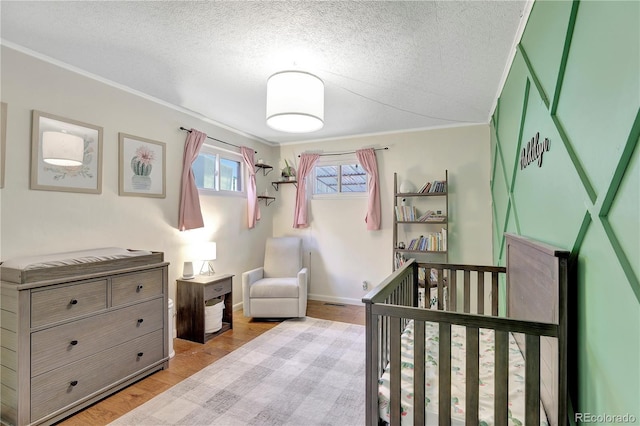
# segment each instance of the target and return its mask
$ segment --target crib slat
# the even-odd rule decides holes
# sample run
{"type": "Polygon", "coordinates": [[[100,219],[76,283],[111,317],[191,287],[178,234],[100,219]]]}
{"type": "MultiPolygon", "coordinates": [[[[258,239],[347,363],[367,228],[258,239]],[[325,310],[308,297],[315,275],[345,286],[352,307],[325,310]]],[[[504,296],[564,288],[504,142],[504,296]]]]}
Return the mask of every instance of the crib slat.
{"type": "Polygon", "coordinates": [[[449,300],[449,305],[448,310],[455,312],[457,311],[457,270],[449,270],[449,288],[448,292],[449,300]]]}
{"type": "Polygon", "coordinates": [[[403,291],[402,302],[401,304],[404,306],[410,306],[411,296],[410,298],[411,287],[410,283],[412,278],[411,276],[407,276],[404,281],[402,287],[403,291]]]}
{"type": "Polygon", "coordinates": [[[437,307],[438,305],[438,310],[444,310],[444,293],[443,276],[443,272],[444,272],[441,268],[436,271],[438,272],[437,287],[438,300],[437,307]]]}
{"type": "Polygon", "coordinates": [[[509,364],[508,343],[508,332],[502,331],[495,331],[495,364],[494,417],[496,426],[503,426],[508,424],[508,368],[509,364]]]}
{"type": "MultiPolygon", "coordinates": [[[[366,383],[367,392],[373,395],[377,395],[378,391],[378,382],[376,378],[381,376],[382,372],[378,368],[378,374],[373,378],[373,374],[378,367],[379,345],[379,316],[371,314],[371,304],[366,304],[366,313],[367,329],[366,349],[367,353],[366,362],[366,368],[367,372],[366,383]]],[[[379,418],[378,409],[378,402],[377,398],[367,398],[367,403],[365,419],[367,425],[372,425],[374,421],[379,418]]]]}
{"type": "Polygon", "coordinates": [[[401,349],[400,345],[401,327],[401,320],[397,317],[391,317],[390,320],[390,402],[390,419],[392,425],[399,425],[401,421],[401,412],[400,408],[401,398],[401,349]]]}
{"type": "Polygon", "coordinates": [[[444,426],[450,426],[451,422],[451,324],[445,323],[439,323],[439,386],[439,425],[444,426]]]}
{"type": "Polygon", "coordinates": [[[540,336],[526,335],[525,362],[525,424],[529,424],[536,425],[540,424],[540,336]]]}
{"type": "Polygon", "coordinates": [[[494,316],[498,316],[498,305],[499,301],[498,286],[498,272],[492,272],[492,293],[491,297],[492,301],[492,315],[494,316]]]}
{"type": "Polygon", "coordinates": [[[389,355],[388,351],[389,347],[389,337],[388,333],[389,323],[389,317],[385,316],[381,320],[381,351],[382,355],[380,358],[380,371],[383,371],[387,364],[389,360],[389,355]]]}
{"type": "Polygon", "coordinates": [[[477,281],[478,279],[477,286],[477,312],[480,316],[484,314],[484,272],[478,271],[477,274],[477,281]]]}
{"type": "Polygon", "coordinates": [[[475,327],[467,327],[466,332],[466,407],[465,424],[478,425],[479,403],[479,328],[475,327]]]}
{"type": "Polygon", "coordinates": [[[470,313],[470,271],[465,269],[464,274],[464,312],[466,313],[470,313]]]}
{"type": "Polygon", "coordinates": [[[414,323],[414,405],[414,426],[422,426],[426,424],[425,419],[425,403],[417,403],[417,401],[425,401],[425,322],[416,320],[414,323]]]}

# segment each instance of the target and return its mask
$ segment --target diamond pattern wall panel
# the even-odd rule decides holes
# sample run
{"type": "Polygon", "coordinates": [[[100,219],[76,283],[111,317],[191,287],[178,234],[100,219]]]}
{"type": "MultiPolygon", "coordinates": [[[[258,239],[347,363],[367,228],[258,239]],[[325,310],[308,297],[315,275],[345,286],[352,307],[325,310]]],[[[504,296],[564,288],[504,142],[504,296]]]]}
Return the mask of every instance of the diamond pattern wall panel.
{"type": "Polygon", "coordinates": [[[558,105],[557,114],[597,196],[608,189],[611,177],[618,162],[639,105],[640,84],[638,59],[638,42],[639,38],[637,2],[614,2],[615,8],[609,1],[580,2],[558,105]]]}
{"type": "Polygon", "coordinates": [[[509,205],[509,192],[506,179],[506,175],[503,164],[504,164],[500,150],[498,150],[496,157],[496,168],[493,173],[492,192],[492,197],[494,221],[493,227],[495,236],[494,242],[494,252],[495,254],[497,249],[498,258],[500,252],[503,240],[502,234],[505,228],[509,205]],[[495,243],[498,242],[497,247],[495,243]]]}
{"type": "Polygon", "coordinates": [[[535,89],[529,92],[520,151],[538,134],[540,143],[549,138],[549,151],[542,155],[541,167],[536,161],[521,170],[519,155],[516,157],[513,172],[513,208],[523,235],[535,235],[539,238],[552,244],[563,246],[575,239],[586,211],[584,200],[588,198],[574,167],[567,167],[571,160],[544,103],[535,89]],[[568,187],[576,190],[567,191],[568,187]]]}
{"type": "MultiPolygon", "coordinates": [[[[571,283],[569,300],[574,303],[570,333],[573,337],[569,363],[576,369],[569,379],[573,385],[570,398],[575,412],[630,414],[640,418],[640,317],[640,100],[640,2],[604,1],[536,2],[533,9],[492,121],[496,129],[492,137],[501,161],[495,161],[492,190],[496,233],[507,230],[570,249],[577,268],[576,282],[571,283]],[[530,166],[523,170],[518,167],[516,154],[536,132],[551,140],[550,150],[544,154],[542,167],[530,166]]],[[[502,240],[497,234],[493,240],[501,246],[494,249],[494,262],[503,263],[502,240]]]]}
{"type": "Polygon", "coordinates": [[[640,181],[640,151],[638,147],[640,141],[636,140],[635,147],[620,184],[607,215],[603,220],[607,233],[618,255],[621,259],[628,279],[632,284],[636,297],[640,299],[640,285],[638,281],[640,276],[640,192],[637,188],[640,181]]]}
{"type": "Polygon", "coordinates": [[[503,157],[510,177],[512,163],[511,159],[515,157],[517,148],[517,143],[520,130],[520,125],[524,101],[525,90],[527,85],[526,70],[526,65],[520,54],[516,54],[515,58],[503,91],[505,95],[500,97],[500,114],[498,118],[499,124],[497,132],[503,157]]]}
{"type": "Polygon", "coordinates": [[[563,39],[567,29],[568,18],[571,11],[571,2],[565,1],[551,2],[545,7],[536,7],[532,9],[528,23],[526,32],[523,36],[521,43],[527,53],[529,61],[537,76],[543,92],[549,101],[553,98],[562,57],[563,49],[563,44],[557,41],[563,39]],[[528,35],[535,35],[533,41],[528,35]]]}
{"type": "Polygon", "coordinates": [[[578,374],[575,379],[578,384],[578,406],[574,409],[588,412],[637,413],[640,390],[640,373],[638,327],[640,323],[640,306],[627,282],[624,272],[618,263],[616,254],[611,249],[607,236],[599,223],[595,222],[590,227],[581,247],[578,266],[579,282],[578,291],[572,291],[571,295],[578,298],[577,335],[577,360],[578,374]]]}

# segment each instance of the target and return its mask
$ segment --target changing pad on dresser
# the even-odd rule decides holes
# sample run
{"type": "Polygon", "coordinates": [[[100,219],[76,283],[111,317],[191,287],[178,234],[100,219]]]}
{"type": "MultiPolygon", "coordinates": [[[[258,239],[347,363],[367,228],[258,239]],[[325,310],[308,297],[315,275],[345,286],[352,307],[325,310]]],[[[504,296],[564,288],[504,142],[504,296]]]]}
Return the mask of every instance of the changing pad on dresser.
{"type": "Polygon", "coordinates": [[[131,263],[131,266],[136,266],[140,258],[145,263],[149,263],[149,256],[156,257],[158,262],[163,262],[163,253],[140,250],[132,250],[115,247],[101,248],[33,256],[16,257],[3,262],[1,268],[2,280],[17,283],[24,283],[47,279],[54,279],[60,276],[68,275],[71,270],[81,268],[84,273],[100,272],[111,269],[116,265],[121,268],[123,263],[131,263]]]}

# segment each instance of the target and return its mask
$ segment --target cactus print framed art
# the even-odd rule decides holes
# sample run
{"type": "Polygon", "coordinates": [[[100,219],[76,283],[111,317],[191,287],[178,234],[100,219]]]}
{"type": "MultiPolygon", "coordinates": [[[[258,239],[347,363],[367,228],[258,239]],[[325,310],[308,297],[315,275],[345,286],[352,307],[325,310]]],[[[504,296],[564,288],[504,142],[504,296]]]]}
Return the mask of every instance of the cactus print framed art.
{"type": "Polygon", "coordinates": [[[167,145],[164,143],[140,137],[119,133],[119,163],[120,167],[119,180],[119,196],[134,196],[166,198],[166,181],[165,177],[166,163],[165,154],[167,145]]]}
{"type": "Polygon", "coordinates": [[[98,126],[34,110],[32,114],[32,135],[30,189],[41,190],[100,194],[102,190],[102,150],[103,128],[98,126]]]}

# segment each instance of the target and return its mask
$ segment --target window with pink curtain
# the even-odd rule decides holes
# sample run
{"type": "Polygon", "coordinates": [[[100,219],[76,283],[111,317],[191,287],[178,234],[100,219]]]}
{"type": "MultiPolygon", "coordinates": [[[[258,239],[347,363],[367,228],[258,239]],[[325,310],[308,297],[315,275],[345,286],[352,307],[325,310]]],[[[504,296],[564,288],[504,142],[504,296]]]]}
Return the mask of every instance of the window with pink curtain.
{"type": "Polygon", "coordinates": [[[247,191],[248,225],[249,229],[254,228],[258,220],[260,220],[260,211],[257,198],[256,179],[255,174],[256,172],[254,158],[254,150],[245,146],[241,147],[241,152],[249,174],[249,181],[247,187],[247,191]]]}
{"type": "Polygon", "coordinates": [[[182,231],[204,227],[204,224],[200,206],[198,189],[196,185],[195,178],[192,168],[193,163],[197,157],[206,137],[205,133],[192,129],[187,137],[184,150],[179,211],[179,224],[178,229],[182,231]]]}
{"type": "Polygon", "coordinates": [[[296,197],[294,216],[294,221],[293,228],[304,228],[308,227],[307,201],[306,190],[306,177],[312,172],[313,168],[319,157],[319,154],[301,154],[300,159],[300,163],[297,175],[298,183],[296,197]]]}
{"type": "Polygon", "coordinates": [[[379,230],[381,223],[381,205],[379,189],[379,180],[376,153],[375,155],[375,149],[370,148],[366,149],[357,150],[356,154],[358,161],[367,173],[368,175],[368,202],[367,213],[365,219],[367,226],[367,230],[379,230]]]}

